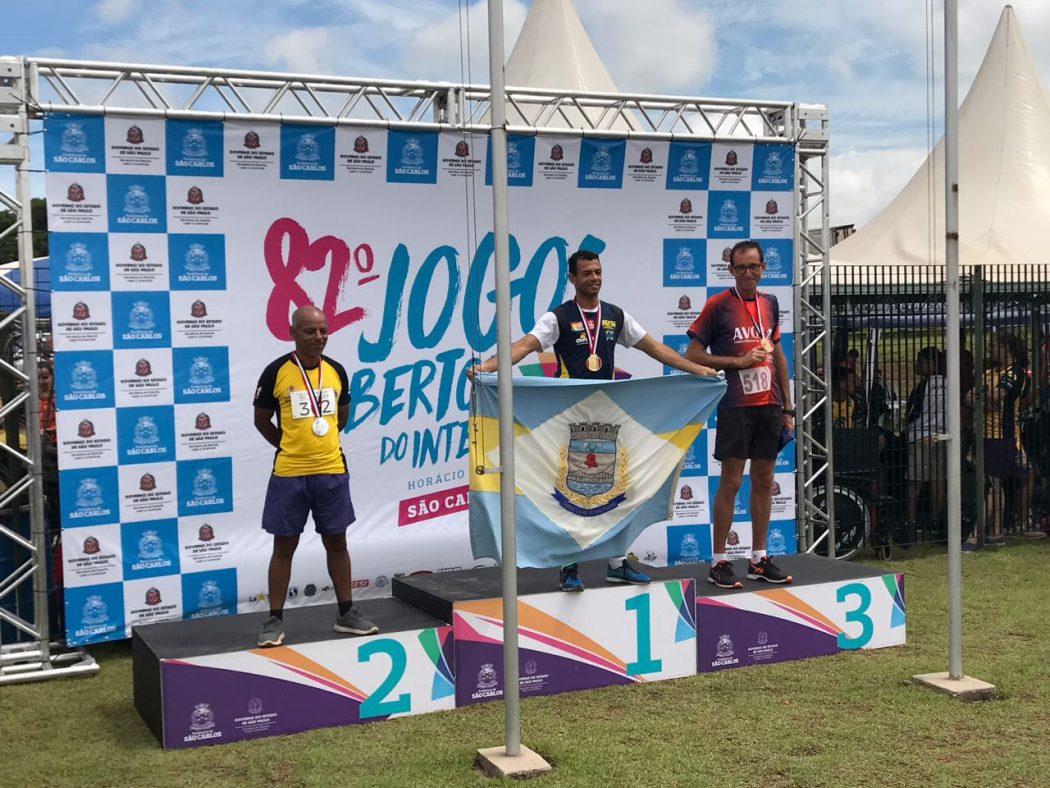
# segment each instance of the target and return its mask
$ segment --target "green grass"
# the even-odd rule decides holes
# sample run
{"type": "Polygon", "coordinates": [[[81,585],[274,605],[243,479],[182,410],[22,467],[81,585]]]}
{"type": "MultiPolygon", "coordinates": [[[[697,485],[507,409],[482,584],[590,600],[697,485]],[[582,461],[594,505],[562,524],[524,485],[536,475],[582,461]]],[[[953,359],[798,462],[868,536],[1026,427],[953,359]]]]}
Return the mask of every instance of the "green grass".
{"type": "MultiPolygon", "coordinates": [[[[641,786],[837,786],[1050,785],[1050,642],[1047,624],[1050,577],[1044,572],[1050,544],[1040,541],[964,556],[964,666],[966,673],[998,685],[1002,700],[967,704],[909,683],[913,674],[947,669],[947,614],[946,559],[942,549],[916,550],[884,566],[907,573],[908,646],[720,673],[626,688],[614,688],[526,700],[522,706],[523,742],[546,757],[555,770],[533,784],[548,786],[590,786],[619,783],[641,786]]],[[[132,707],[130,650],[123,644],[93,649],[103,668],[98,676],[0,688],[0,786],[88,786],[464,786],[493,784],[472,769],[475,749],[503,743],[502,705],[493,704],[372,724],[165,754],[132,707]]]]}

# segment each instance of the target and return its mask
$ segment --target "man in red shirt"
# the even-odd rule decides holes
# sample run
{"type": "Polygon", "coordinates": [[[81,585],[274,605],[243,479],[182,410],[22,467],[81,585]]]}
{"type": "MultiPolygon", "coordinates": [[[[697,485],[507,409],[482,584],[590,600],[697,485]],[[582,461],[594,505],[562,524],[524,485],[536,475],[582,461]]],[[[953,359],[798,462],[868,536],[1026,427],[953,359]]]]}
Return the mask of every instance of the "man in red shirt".
{"type": "Polygon", "coordinates": [[[736,286],[710,299],[687,333],[691,339],[686,358],[699,364],[725,371],[728,390],[719,404],[714,457],[722,463],[721,477],[714,505],[713,557],[708,581],[722,588],[741,588],[724,549],[732,523],[735,497],[741,486],[745,463],[750,459],[752,540],[752,556],[748,564],[747,579],[789,584],[793,579],[776,566],[766,553],[766,537],[770,518],[775,462],[783,430],[793,431],[795,412],[791,406],[790,382],[786,360],[780,342],[778,299],[757,289],[766,266],[761,246],[753,241],[741,241],[731,249],[729,269],[736,286]]]}

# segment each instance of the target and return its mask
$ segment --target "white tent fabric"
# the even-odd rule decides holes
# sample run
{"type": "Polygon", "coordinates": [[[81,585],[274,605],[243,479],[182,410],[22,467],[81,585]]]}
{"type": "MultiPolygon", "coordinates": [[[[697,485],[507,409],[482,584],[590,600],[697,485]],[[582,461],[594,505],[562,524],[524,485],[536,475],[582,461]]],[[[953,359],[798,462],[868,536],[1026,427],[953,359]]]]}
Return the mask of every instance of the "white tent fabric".
{"type": "MultiPolygon", "coordinates": [[[[534,0],[506,65],[506,84],[513,87],[549,88],[561,91],[574,91],[618,93],[617,87],[589,38],[571,0],[534,0]]],[[[601,116],[601,109],[586,109],[589,123],[578,108],[567,104],[560,112],[541,117],[539,108],[519,104],[521,112],[508,102],[507,111],[508,123],[515,125],[545,126],[575,128],[590,128],[601,116]]],[[[621,130],[630,128],[621,120],[606,127],[621,130]]]]}
{"type": "MultiPolygon", "coordinates": [[[[1050,94],[1041,80],[1025,42],[1012,7],[1006,5],[975,80],[960,109],[959,123],[960,201],[960,262],[963,266],[1049,262],[1043,231],[1050,226],[1050,94]]],[[[886,266],[944,264],[944,152],[942,140],[896,198],[864,227],[832,248],[833,264],[886,266]]]]}

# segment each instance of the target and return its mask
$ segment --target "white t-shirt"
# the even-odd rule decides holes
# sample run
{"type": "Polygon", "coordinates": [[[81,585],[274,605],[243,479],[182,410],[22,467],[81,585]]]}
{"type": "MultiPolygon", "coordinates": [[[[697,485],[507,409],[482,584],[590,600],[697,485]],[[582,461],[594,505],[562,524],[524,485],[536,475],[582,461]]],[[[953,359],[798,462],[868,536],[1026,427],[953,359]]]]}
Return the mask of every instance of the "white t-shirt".
{"type": "Polygon", "coordinates": [[[907,435],[909,441],[915,441],[947,432],[947,409],[946,378],[941,375],[931,375],[927,381],[921,411],[918,418],[908,424],[907,435]]]}
{"type": "MultiPolygon", "coordinates": [[[[546,350],[556,343],[560,335],[557,317],[552,310],[543,314],[529,333],[535,337],[540,343],[541,349],[546,350]]],[[[624,310],[623,315],[623,328],[616,343],[628,348],[633,347],[645,337],[647,333],[638,322],[624,310]]],[[[585,315],[595,315],[598,310],[588,310],[583,310],[585,315]]]]}

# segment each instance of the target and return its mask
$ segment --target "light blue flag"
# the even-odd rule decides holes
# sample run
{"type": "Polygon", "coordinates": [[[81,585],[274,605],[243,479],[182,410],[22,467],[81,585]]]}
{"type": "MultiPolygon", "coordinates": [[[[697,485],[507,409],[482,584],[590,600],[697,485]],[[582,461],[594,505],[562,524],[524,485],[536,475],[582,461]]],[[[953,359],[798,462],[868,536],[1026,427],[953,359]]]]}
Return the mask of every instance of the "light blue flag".
{"type": "MultiPolygon", "coordinates": [[[[695,440],[727,388],[723,380],[689,375],[608,381],[514,377],[515,489],[518,567],[550,567],[623,554],[648,525],[669,519],[675,487],[685,453],[695,440]]],[[[500,474],[478,474],[478,468],[500,465],[496,375],[477,375],[477,408],[472,420],[470,507],[470,534],[474,557],[501,560],[500,474]]]]}

